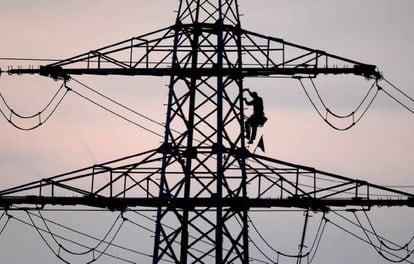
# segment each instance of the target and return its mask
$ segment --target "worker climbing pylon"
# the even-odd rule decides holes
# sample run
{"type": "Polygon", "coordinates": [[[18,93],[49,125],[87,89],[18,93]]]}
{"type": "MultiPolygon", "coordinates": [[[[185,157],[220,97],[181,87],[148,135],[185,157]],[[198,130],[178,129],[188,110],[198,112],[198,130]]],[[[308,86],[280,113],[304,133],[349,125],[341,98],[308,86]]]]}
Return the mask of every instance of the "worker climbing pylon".
{"type": "Polygon", "coordinates": [[[264,113],[263,100],[260,96],[258,96],[256,92],[252,92],[248,89],[244,89],[243,91],[247,91],[252,99],[253,100],[249,101],[245,98],[244,99],[247,105],[252,105],[253,107],[253,114],[247,119],[245,123],[246,137],[249,141],[247,143],[252,144],[256,137],[257,132],[257,128],[263,126],[267,120],[264,113]]]}

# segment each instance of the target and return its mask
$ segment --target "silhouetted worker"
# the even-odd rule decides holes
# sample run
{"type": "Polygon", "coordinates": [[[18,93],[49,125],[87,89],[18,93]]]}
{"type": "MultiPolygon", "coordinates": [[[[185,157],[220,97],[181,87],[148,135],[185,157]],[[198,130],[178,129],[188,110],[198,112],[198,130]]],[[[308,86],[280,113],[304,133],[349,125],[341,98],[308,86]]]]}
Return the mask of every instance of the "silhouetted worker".
{"type": "Polygon", "coordinates": [[[259,126],[263,126],[264,124],[267,120],[264,113],[263,100],[262,98],[258,96],[256,92],[252,92],[248,89],[244,89],[243,91],[247,91],[252,99],[253,100],[249,101],[245,98],[244,99],[247,105],[252,105],[253,107],[253,114],[247,119],[245,123],[246,128],[246,136],[249,141],[250,142],[247,143],[252,144],[256,137],[257,129],[259,126]]]}

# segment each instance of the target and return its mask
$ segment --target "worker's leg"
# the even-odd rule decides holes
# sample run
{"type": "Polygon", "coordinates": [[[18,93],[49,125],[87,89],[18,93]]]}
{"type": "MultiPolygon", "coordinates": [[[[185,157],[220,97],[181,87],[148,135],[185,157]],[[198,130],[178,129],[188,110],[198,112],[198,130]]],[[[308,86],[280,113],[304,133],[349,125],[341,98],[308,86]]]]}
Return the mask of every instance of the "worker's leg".
{"type": "Polygon", "coordinates": [[[255,140],[257,132],[257,126],[253,126],[255,125],[251,126],[252,133],[251,136],[249,143],[249,144],[253,143],[254,139],[255,140]]]}
{"type": "Polygon", "coordinates": [[[250,134],[251,128],[252,127],[249,119],[247,119],[245,123],[246,137],[249,141],[250,138],[250,134]]]}

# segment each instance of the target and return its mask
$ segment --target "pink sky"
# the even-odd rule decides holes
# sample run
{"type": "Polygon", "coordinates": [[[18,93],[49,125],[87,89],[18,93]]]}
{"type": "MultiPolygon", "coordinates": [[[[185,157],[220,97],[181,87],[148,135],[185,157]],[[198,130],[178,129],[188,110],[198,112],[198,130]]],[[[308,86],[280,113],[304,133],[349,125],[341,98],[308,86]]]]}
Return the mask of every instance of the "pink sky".
{"type": "MultiPolygon", "coordinates": [[[[265,110],[269,120],[265,127],[258,132],[264,135],[268,155],[279,159],[314,167],[353,178],[359,178],[383,185],[414,185],[413,169],[414,159],[414,116],[382,94],[359,124],[347,132],[334,131],[320,120],[296,80],[248,79],[246,85],[264,96],[265,110]]],[[[394,1],[378,0],[354,1],[282,1],[268,0],[252,1],[242,0],[240,3],[244,28],[342,56],[377,65],[387,78],[412,97],[414,93],[411,79],[414,62],[413,2],[408,0],[394,1]]],[[[15,0],[0,0],[0,57],[64,58],[173,24],[178,0],[117,1],[111,0],[87,1],[15,0]]],[[[109,114],[71,93],[64,101],[54,116],[43,126],[32,132],[21,132],[10,126],[6,120],[0,118],[0,166],[2,170],[0,178],[0,189],[27,182],[157,147],[161,139],[109,114]]],[[[111,97],[159,121],[164,122],[167,91],[168,78],[77,77],[81,80],[111,97]]],[[[37,112],[59,87],[60,83],[38,77],[11,77],[3,74],[0,78],[0,90],[17,111],[27,114],[37,112]]],[[[354,108],[361,96],[369,87],[369,81],[361,87],[334,87],[333,82],[319,84],[332,106],[346,113],[354,108]]],[[[2,252],[9,242],[0,236],[0,262],[13,264],[12,257],[2,252]]],[[[413,223],[414,214],[408,209],[401,214],[413,223]]],[[[25,63],[0,61],[3,70],[10,64],[19,65],[25,63]]],[[[413,224],[405,227],[409,235],[414,233],[413,224]]],[[[329,253],[319,263],[329,263],[329,253]]],[[[13,231],[7,230],[7,236],[12,237],[13,231]]],[[[53,255],[44,258],[53,262],[53,255]]],[[[9,244],[22,242],[16,240],[9,244]]],[[[42,256],[36,256],[42,262],[42,256]]]]}

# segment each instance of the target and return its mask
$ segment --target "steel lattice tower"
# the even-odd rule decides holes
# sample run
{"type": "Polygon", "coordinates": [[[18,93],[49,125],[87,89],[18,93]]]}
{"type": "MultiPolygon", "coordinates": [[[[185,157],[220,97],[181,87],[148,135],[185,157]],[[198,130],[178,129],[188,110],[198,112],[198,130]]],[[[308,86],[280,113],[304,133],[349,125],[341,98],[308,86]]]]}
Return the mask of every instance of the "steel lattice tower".
{"type": "Polygon", "coordinates": [[[244,127],[243,79],[250,77],[266,76],[300,78],[314,78],[321,74],[350,74],[370,79],[382,78],[375,66],[362,63],[245,30],[241,26],[237,0],[181,0],[175,25],[123,41],[36,69],[8,69],[8,74],[37,74],[70,83],[71,75],[145,75],[169,77],[168,105],[163,144],[158,148],[117,160],[0,191],[0,207],[6,210],[17,204],[27,204],[42,208],[46,205],[84,205],[122,211],[130,207],[151,207],[157,210],[153,257],[154,264],[166,261],[178,263],[211,263],[211,257],[218,263],[249,263],[248,212],[250,208],[295,207],[327,212],[332,207],[414,205],[414,195],[307,167],[253,154],[246,147],[244,127]],[[393,195],[385,200],[382,195],[393,195]],[[108,182],[103,176],[110,176],[108,182]]]}
{"type": "Polygon", "coordinates": [[[183,208],[159,208],[158,214],[154,254],[156,263],[166,255],[182,263],[204,262],[204,258],[211,253],[215,254],[217,263],[248,263],[247,208],[236,209],[220,206],[221,198],[246,198],[246,171],[244,158],[234,153],[229,154],[227,150],[244,149],[245,143],[243,133],[244,122],[242,92],[243,87],[241,49],[241,31],[237,1],[220,1],[181,1],[175,26],[172,70],[169,96],[160,191],[160,197],[182,198],[184,202],[183,208]],[[193,208],[184,201],[201,198],[212,199],[214,205],[200,208],[193,208]],[[207,248],[204,256],[192,250],[204,241],[215,241],[214,246],[207,248]],[[173,217],[177,229],[173,231],[164,230],[163,221],[170,222],[173,217]],[[166,176],[170,171],[179,169],[181,177],[172,179],[166,176]],[[187,76],[182,76],[178,70],[189,70],[187,76]],[[232,69],[232,74],[224,74],[223,69],[232,69]],[[231,249],[223,255],[223,245],[231,249]],[[174,246],[174,241],[179,241],[180,245],[178,249],[174,246]],[[181,132],[174,134],[172,128],[181,132]],[[215,214],[213,218],[205,216],[210,214],[215,214]],[[179,166],[170,166],[175,161],[179,166]],[[234,172],[230,178],[230,169],[234,172]],[[189,233],[193,234],[190,240],[189,233]]]}

